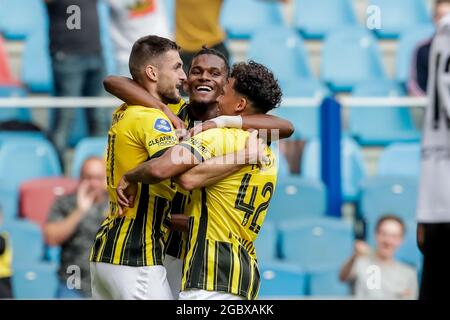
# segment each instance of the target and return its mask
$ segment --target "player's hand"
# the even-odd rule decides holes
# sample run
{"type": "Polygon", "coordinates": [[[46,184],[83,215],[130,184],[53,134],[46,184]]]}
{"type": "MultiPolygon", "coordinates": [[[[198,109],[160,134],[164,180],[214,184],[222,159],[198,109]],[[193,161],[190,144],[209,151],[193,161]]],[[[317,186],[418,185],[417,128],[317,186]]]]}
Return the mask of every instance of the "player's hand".
{"type": "Polygon", "coordinates": [[[89,186],[87,182],[88,181],[82,181],[79,185],[77,191],[77,208],[79,211],[84,216],[89,210],[92,206],[94,202],[96,196],[93,192],[89,190],[89,186]]]}
{"type": "Polygon", "coordinates": [[[360,240],[357,240],[356,242],[355,240],[354,251],[355,256],[365,256],[370,255],[371,251],[371,249],[369,245],[365,242],[360,240]]]}
{"type": "Polygon", "coordinates": [[[119,182],[116,191],[118,202],[119,212],[119,216],[122,216],[124,213],[124,208],[129,207],[127,208],[132,208],[134,207],[134,203],[138,189],[138,187],[137,183],[132,183],[126,180],[125,174],[119,182]]]}
{"type": "Polygon", "coordinates": [[[243,150],[244,154],[245,164],[258,164],[259,167],[262,167],[271,161],[269,159],[265,154],[265,150],[267,146],[263,139],[258,138],[258,131],[254,130],[250,134],[246,141],[246,145],[243,150]]]}
{"type": "Polygon", "coordinates": [[[171,214],[171,220],[170,218],[171,225],[171,229],[174,230],[182,232],[188,232],[188,227],[189,217],[188,217],[183,214],[171,214]]]}
{"type": "Polygon", "coordinates": [[[189,136],[191,137],[196,135],[202,132],[210,129],[217,128],[217,124],[214,122],[209,120],[195,126],[189,130],[189,136]]]}

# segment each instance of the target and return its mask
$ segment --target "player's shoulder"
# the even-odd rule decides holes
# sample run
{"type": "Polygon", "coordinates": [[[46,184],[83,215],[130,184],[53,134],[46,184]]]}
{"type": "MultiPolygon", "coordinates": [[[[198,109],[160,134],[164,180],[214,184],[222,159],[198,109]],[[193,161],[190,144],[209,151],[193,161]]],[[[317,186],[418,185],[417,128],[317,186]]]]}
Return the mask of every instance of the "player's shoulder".
{"type": "Polygon", "coordinates": [[[173,113],[178,114],[185,108],[187,107],[187,104],[185,100],[183,99],[181,99],[179,103],[173,104],[169,104],[167,105],[168,107],[173,113]]]}

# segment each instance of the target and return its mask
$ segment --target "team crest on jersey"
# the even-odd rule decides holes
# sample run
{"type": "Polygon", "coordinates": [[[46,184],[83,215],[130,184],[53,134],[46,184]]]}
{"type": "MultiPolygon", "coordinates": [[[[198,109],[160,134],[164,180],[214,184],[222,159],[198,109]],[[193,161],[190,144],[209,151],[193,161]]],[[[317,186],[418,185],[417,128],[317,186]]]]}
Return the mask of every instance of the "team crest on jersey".
{"type": "Polygon", "coordinates": [[[166,132],[171,132],[172,130],[170,123],[167,120],[160,118],[158,119],[157,119],[154,125],[154,129],[155,129],[161,132],[168,133],[166,132]]]}

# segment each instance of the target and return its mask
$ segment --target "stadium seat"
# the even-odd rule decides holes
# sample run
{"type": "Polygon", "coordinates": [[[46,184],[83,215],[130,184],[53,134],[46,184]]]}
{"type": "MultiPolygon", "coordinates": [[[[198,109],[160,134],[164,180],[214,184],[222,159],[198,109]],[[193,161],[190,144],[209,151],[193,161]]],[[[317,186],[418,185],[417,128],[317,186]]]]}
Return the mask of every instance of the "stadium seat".
{"type": "Polygon", "coordinates": [[[351,91],[356,84],[362,81],[372,79],[385,79],[386,75],[384,69],[381,58],[381,54],[377,43],[374,37],[364,28],[345,27],[329,32],[325,39],[322,51],[321,64],[321,78],[329,86],[332,91],[336,92],[351,91]]]}
{"type": "Polygon", "coordinates": [[[314,39],[321,39],[331,30],[333,30],[342,26],[357,26],[358,24],[351,0],[296,0],[295,3],[293,22],[295,27],[300,31],[305,38],[314,39]]]}
{"type": "MultiPolygon", "coordinates": [[[[319,136],[319,124],[320,108],[316,105],[308,105],[310,106],[279,107],[274,110],[273,114],[291,121],[295,127],[295,131],[292,137],[294,139],[307,140],[319,136]]],[[[286,83],[281,84],[284,98],[306,98],[321,97],[325,96],[329,93],[327,88],[315,78],[294,78],[286,83]]]]}
{"type": "Polygon", "coordinates": [[[107,74],[116,74],[116,58],[114,54],[115,52],[109,30],[110,20],[110,13],[109,8],[107,2],[99,1],[98,4],[98,11],[100,27],[100,39],[102,47],[102,51],[105,63],[106,69],[107,74]]]}
{"type": "Polygon", "coordinates": [[[51,93],[53,89],[53,78],[49,48],[48,35],[40,32],[35,32],[28,36],[25,42],[22,61],[21,81],[30,91],[38,93],[51,93]]]}
{"type": "Polygon", "coordinates": [[[36,223],[42,227],[47,220],[51,208],[56,198],[74,191],[78,184],[78,180],[70,178],[60,177],[52,177],[48,178],[36,179],[25,182],[20,186],[19,207],[19,212],[20,216],[36,223]]]}
{"type": "MultiPolygon", "coordinates": [[[[9,108],[0,108],[0,122],[5,121],[15,120],[25,122],[30,122],[32,116],[30,110],[26,108],[21,108],[18,106],[13,106],[9,108]]],[[[18,86],[0,86],[0,97],[24,97],[27,95],[24,89],[18,86]]]]}
{"type": "Polygon", "coordinates": [[[282,85],[289,83],[295,79],[301,78],[305,78],[309,79],[314,78],[309,62],[307,53],[303,41],[293,28],[282,26],[272,26],[270,27],[265,27],[259,30],[252,37],[249,44],[249,49],[247,54],[247,58],[263,64],[269,68],[279,80],[282,85]]]}
{"type": "Polygon", "coordinates": [[[18,189],[20,184],[25,181],[31,179],[49,176],[61,176],[61,169],[57,154],[50,142],[39,138],[23,138],[6,141],[1,145],[0,152],[0,203],[4,212],[5,216],[9,218],[17,216],[18,198],[18,189]]]}
{"type": "Polygon", "coordinates": [[[175,14],[176,10],[175,5],[176,0],[165,0],[165,10],[170,31],[173,32],[175,31],[175,14]]]}
{"type": "Polygon", "coordinates": [[[371,178],[362,183],[361,202],[361,210],[364,220],[370,225],[374,225],[381,216],[387,214],[394,214],[406,221],[414,220],[416,216],[416,207],[418,188],[418,181],[416,177],[400,176],[384,176],[371,178]]]}
{"type": "Polygon", "coordinates": [[[306,295],[307,277],[298,266],[282,262],[272,262],[270,263],[259,263],[261,282],[259,294],[259,299],[272,298],[282,299],[284,297],[300,297],[306,295]]]}
{"type": "Polygon", "coordinates": [[[298,176],[290,176],[278,180],[276,188],[270,204],[266,218],[268,221],[272,221],[278,224],[290,221],[295,221],[301,219],[324,217],[326,210],[326,188],[320,180],[314,179],[302,178],[298,176]]]}
{"type": "Polygon", "coordinates": [[[56,298],[57,290],[59,282],[57,272],[58,267],[56,264],[45,262],[39,262],[39,263],[14,265],[12,281],[14,299],[52,299],[56,298]]]}
{"type": "Polygon", "coordinates": [[[380,156],[378,163],[377,176],[402,175],[410,176],[418,178],[420,173],[421,148],[420,143],[394,143],[385,148],[380,156]]]}
{"type": "Polygon", "coordinates": [[[269,262],[274,260],[278,257],[277,248],[277,243],[278,237],[276,228],[274,224],[269,221],[265,221],[262,227],[254,244],[255,246],[258,259],[259,262],[269,262]]]}
{"type": "Polygon", "coordinates": [[[334,268],[330,269],[320,270],[315,270],[309,273],[308,272],[309,280],[309,295],[317,297],[336,297],[351,296],[350,288],[348,284],[340,282],[339,278],[339,274],[340,268],[334,268]]]}
{"type": "MultiPolygon", "coordinates": [[[[13,76],[10,69],[8,56],[7,55],[6,50],[3,38],[0,32],[0,86],[18,86],[18,82],[13,76]]],[[[1,22],[1,18],[0,16],[0,20],[1,22]]]]}
{"type": "Polygon", "coordinates": [[[75,148],[73,160],[72,165],[71,176],[77,178],[78,178],[80,174],[80,170],[83,163],[88,157],[95,156],[104,157],[106,154],[107,139],[103,137],[90,137],[81,140],[75,148]]]}
{"type": "Polygon", "coordinates": [[[38,225],[29,221],[16,219],[17,220],[9,220],[5,222],[4,229],[9,235],[12,247],[13,255],[13,264],[20,264],[33,263],[43,260],[44,246],[42,233],[38,225]]]}
{"type": "MultiPolygon", "coordinates": [[[[343,197],[345,201],[355,201],[359,199],[360,184],[367,176],[361,149],[357,143],[351,138],[344,136],[341,141],[341,164],[342,186],[343,197]]],[[[308,141],[305,147],[302,158],[302,170],[301,175],[306,178],[320,180],[321,178],[321,142],[316,138],[308,141]]]]}
{"type": "Polygon", "coordinates": [[[22,40],[31,33],[40,32],[46,33],[46,29],[48,24],[48,19],[44,1],[38,0],[0,0],[0,31],[4,33],[5,38],[12,40],[22,40]]]}
{"type": "Polygon", "coordinates": [[[280,233],[282,256],[287,262],[294,263],[301,267],[305,272],[309,272],[320,269],[340,268],[343,262],[352,254],[354,237],[352,225],[337,218],[323,218],[319,219],[306,219],[302,221],[288,222],[281,224],[279,229],[280,233]]]}
{"type": "Polygon", "coordinates": [[[46,140],[45,134],[40,131],[0,131],[0,148],[3,143],[8,142],[15,140],[20,140],[19,142],[25,140],[23,139],[30,140],[34,140],[32,139],[41,140],[46,140]]]}
{"type": "MultiPolygon", "coordinates": [[[[416,128],[409,108],[400,106],[396,107],[354,107],[350,108],[349,121],[349,133],[362,145],[386,145],[393,142],[412,142],[420,140],[420,133],[416,128]]],[[[403,96],[405,93],[403,88],[394,82],[385,80],[379,80],[377,81],[366,81],[356,85],[353,92],[353,97],[372,97],[403,96]]]]}
{"type": "Polygon", "coordinates": [[[369,0],[369,6],[375,6],[379,8],[381,23],[381,28],[374,30],[378,37],[383,38],[396,38],[404,31],[412,28],[418,25],[425,24],[431,24],[432,22],[431,16],[426,4],[426,0],[369,0]]]}
{"type": "Polygon", "coordinates": [[[247,39],[251,37],[253,33],[263,27],[284,25],[284,22],[280,4],[276,2],[253,0],[240,0],[238,4],[235,0],[225,0],[223,6],[221,14],[221,23],[228,35],[229,39],[247,39]]]}
{"type": "Polygon", "coordinates": [[[408,80],[410,76],[411,67],[413,62],[413,56],[418,44],[430,38],[435,31],[433,25],[420,25],[420,26],[409,28],[402,33],[399,38],[398,46],[396,52],[395,64],[396,68],[395,73],[395,80],[402,85],[406,85],[408,80]]]}

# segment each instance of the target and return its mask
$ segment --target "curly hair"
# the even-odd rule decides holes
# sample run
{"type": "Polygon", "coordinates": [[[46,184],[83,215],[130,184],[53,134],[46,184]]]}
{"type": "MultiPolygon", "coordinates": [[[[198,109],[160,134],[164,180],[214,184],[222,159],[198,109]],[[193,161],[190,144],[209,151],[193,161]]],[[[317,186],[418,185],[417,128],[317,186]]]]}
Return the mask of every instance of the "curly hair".
{"type": "Polygon", "coordinates": [[[231,77],[235,79],[234,88],[237,92],[245,96],[252,102],[253,107],[262,113],[266,113],[275,108],[280,104],[282,96],[282,92],[279,85],[272,72],[265,66],[254,61],[250,60],[248,63],[236,63],[233,67],[231,73],[231,77]]]}

